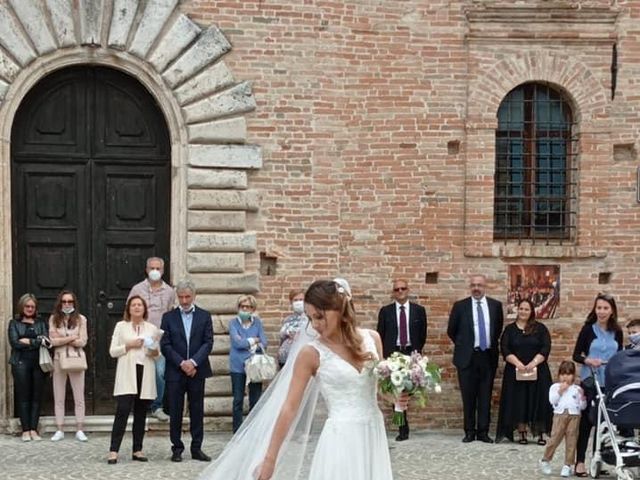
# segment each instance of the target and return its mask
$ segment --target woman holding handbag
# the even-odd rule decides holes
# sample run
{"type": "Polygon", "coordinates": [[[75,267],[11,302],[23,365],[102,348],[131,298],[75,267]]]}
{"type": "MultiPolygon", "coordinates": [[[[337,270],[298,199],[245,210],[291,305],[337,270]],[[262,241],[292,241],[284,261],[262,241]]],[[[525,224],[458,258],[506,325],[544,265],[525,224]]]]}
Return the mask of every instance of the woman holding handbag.
{"type": "Polygon", "coordinates": [[[110,356],[117,359],[117,363],[114,387],[114,395],[117,405],[111,435],[110,448],[107,464],[117,464],[118,453],[126,428],[128,417],[133,408],[133,420],[132,433],[133,437],[132,460],[146,463],[148,459],[142,452],[147,410],[157,395],[155,377],[155,359],[160,353],[158,341],[162,331],[148,321],[148,307],[142,297],[135,295],[129,298],[126,305],[123,320],[115,325],[109,350],[110,356]]]}
{"type": "Polygon", "coordinates": [[[539,446],[547,444],[542,434],[549,434],[551,430],[553,411],[548,400],[548,394],[552,381],[551,375],[547,361],[551,348],[551,340],[549,332],[545,325],[537,321],[534,305],[528,300],[521,300],[518,305],[516,320],[505,328],[501,338],[501,350],[505,363],[496,437],[497,442],[506,437],[513,442],[513,432],[517,429],[519,436],[518,443],[527,445],[527,430],[538,437],[537,442],[539,446]]]}
{"type": "MultiPolygon", "coordinates": [[[[251,295],[242,295],[237,299],[238,314],[229,322],[229,334],[231,343],[229,359],[233,398],[233,415],[232,426],[234,434],[243,422],[243,405],[245,389],[247,382],[247,377],[245,369],[245,361],[258,350],[265,354],[267,343],[262,321],[255,313],[258,301],[251,295]]],[[[248,382],[249,396],[249,411],[257,403],[262,393],[262,382],[248,382]]]]}
{"type": "Polygon", "coordinates": [[[52,314],[49,319],[49,336],[54,349],[53,366],[53,383],[54,407],[57,430],[50,440],[56,442],[64,439],[64,425],[66,386],[68,378],[71,385],[74,401],[74,410],[76,422],[76,440],[86,443],[88,439],[83,430],[85,415],[85,397],[84,393],[85,381],[85,371],[87,367],[86,356],[83,349],[87,342],[87,318],[79,312],[79,307],[76,295],[72,291],[64,290],[58,295],[52,314]]]}
{"type": "Polygon", "coordinates": [[[9,322],[8,335],[11,351],[9,362],[13,374],[15,403],[22,429],[22,441],[41,440],[37,430],[39,421],[42,392],[45,381],[46,375],[40,366],[40,348],[47,339],[48,333],[46,323],[38,317],[36,297],[30,293],[26,293],[18,299],[15,317],[9,322]]]}

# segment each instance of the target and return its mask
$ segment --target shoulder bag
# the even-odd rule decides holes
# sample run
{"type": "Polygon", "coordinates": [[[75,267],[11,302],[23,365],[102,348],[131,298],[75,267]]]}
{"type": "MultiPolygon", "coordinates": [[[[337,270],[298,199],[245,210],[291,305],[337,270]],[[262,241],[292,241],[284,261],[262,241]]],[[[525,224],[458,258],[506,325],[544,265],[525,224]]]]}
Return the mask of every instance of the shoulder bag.
{"type": "Polygon", "coordinates": [[[277,366],[275,358],[264,353],[264,348],[261,344],[260,347],[263,353],[253,353],[245,362],[245,372],[247,379],[247,383],[257,383],[272,379],[275,377],[277,370],[277,366]]]}
{"type": "Polygon", "coordinates": [[[53,371],[53,367],[54,369],[52,358],[49,351],[49,348],[51,345],[49,341],[45,336],[41,340],[41,344],[39,348],[39,364],[42,371],[46,373],[53,371]]]}
{"type": "Polygon", "coordinates": [[[85,353],[83,349],[66,345],[59,356],[60,366],[63,371],[71,372],[87,370],[88,367],[85,353]]]}

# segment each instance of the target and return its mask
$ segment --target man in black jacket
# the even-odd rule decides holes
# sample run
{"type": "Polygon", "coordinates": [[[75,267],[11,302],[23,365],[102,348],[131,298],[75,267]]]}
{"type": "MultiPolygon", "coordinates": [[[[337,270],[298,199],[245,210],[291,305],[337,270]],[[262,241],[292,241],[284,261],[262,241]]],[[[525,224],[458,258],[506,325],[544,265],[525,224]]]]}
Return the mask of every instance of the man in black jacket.
{"type": "MultiPolygon", "coordinates": [[[[409,355],[414,351],[421,353],[426,341],[427,327],[427,319],[425,307],[408,301],[409,295],[409,289],[407,281],[402,279],[397,279],[393,281],[392,295],[394,302],[381,308],[378,317],[377,331],[380,335],[383,345],[383,354],[386,359],[395,351],[409,355]]],[[[399,434],[396,438],[397,442],[408,439],[409,433],[409,427],[406,409],[404,415],[405,425],[399,427],[399,434]]]]}
{"type": "Polygon", "coordinates": [[[457,369],[463,405],[465,435],[462,441],[466,443],[477,439],[486,443],[494,443],[488,435],[490,421],[491,395],[498,361],[499,341],[503,326],[503,310],[501,302],[485,296],[486,280],[485,275],[473,275],[470,280],[471,296],[457,302],[453,306],[450,314],[447,333],[454,344],[453,362],[457,369]]]}

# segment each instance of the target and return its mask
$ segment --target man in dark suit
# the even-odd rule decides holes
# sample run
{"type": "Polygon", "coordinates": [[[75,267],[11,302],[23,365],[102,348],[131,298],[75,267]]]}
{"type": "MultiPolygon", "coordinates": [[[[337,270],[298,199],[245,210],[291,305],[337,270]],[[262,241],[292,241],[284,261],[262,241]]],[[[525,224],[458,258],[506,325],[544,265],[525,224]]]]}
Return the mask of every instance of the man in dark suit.
{"type": "MultiPolygon", "coordinates": [[[[427,319],[425,307],[408,301],[409,293],[408,282],[402,279],[398,279],[393,281],[392,294],[394,302],[381,308],[378,317],[377,331],[380,335],[383,345],[383,354],[386,359],[394,352],[399,352],[409,355],[414,351],[421,353],[426,340],[427,330],[427,319]]],[[[404,414],[405,425],[401,426],[396,441],[402,441],[408,439],[409,433],[409,425],[407,419],[407,412],[405,409],[404,414]]]]}
{"type": "Polygon", "coordinates": [[[170,414],[170,437],[172,445],[172,462],[181,462],[184,446],[181,437],[185,392],[187,396],[189,406],[191,443],[190,450],[193,459],[204,461],[212,460],[201,449],[203,437],[204,404],[205,378],[213,376],[208,357],[213,347],[213,332],[211,316],[208,312],[194,305],[196,294],[194,283],[187,281],[182,281],[176,286],[176,290],[179,306],[163,315],[161,325],[164,334],[161,340],[161,350],[166,359],[165,382],[170,414]]]}
{"type": "Polygon", "coordinates": [[[470,280],[471,296],[457,302],[453,305],[449,319],[447,333],[454,344],[453,362],[457,369],[463,404],[465,436],[462,441],[466,443],[477,439],[486,443],[494,443],[488,435],[490,422],[491,396],[498,361],[499,341],[503,326],[503,308],[501,302],[485,296],[486,280],[485,275],[473,275],[470,280]]]}

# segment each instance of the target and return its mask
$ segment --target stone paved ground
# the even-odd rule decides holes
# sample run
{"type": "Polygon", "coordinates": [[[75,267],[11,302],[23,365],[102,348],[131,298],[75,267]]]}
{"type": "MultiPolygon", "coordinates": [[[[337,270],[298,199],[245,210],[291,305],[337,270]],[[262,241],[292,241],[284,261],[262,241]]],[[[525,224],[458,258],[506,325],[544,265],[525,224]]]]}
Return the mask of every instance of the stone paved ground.
{"type": "MultiPolygon", "coordinates": [[[[58,480],[93,479],[110,480],[195,479],[206,464],[191,460],[187,455],[181,465],[169,462],[169,443],[166,434],[160,433],[148,434],[145,439],[145,451],[150,460],[147,464],[132,461],[125,453],[129,451],[131,439],[129,432],[125,437],[121,451],[121,459],[117,465],[106,465],[106,459],[109,438],[107,434],[92,434],[88,443],[78,443],[69,432],[64,440],[55,444],[49,441],[50,435],[41,442],[22,443],[18,436],[0,436],[0,478],[15,480],[58,480]]],[[[539,474],[536,469],[543,447],[531,444],[526,446],[505,443],[489,445],[478,442],[463,445],[460,434],[417,432],[407,442],[397,443],[390,437],[390,447],[395,480],[457,480],[461,479],[488,480],[538,479],[547,478],[539,474]]],[[[223,433],[206,433],[204,451],[214,457],[221,451],[230,434],[223,433]]],[[[561,466],[561,452],[557,452],[553,465],[555,478],[560,478],[558,473],[561,466]]]]}

